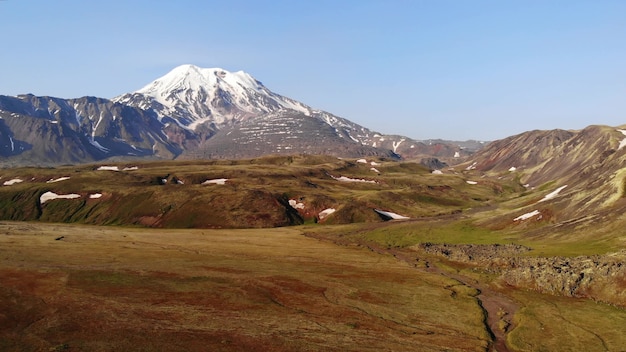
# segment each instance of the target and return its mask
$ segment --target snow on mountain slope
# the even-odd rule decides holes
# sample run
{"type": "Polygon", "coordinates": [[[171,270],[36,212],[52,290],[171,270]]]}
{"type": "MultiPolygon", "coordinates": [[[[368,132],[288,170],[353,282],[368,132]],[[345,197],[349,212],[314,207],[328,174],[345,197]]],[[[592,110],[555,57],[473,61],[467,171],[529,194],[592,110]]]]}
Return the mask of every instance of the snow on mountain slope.
{"type": "MultiPolygon", "coordinates": [[[[317,136],[319,131],[311,129],[306,131],[287,131],[288,127],[282,125],[281,116],[289,120],[296,115],[312,121],[302,122],[311,128],[316,125],[326,132],[328,125],[332,131],[332,136],[325,132],[323,133],[334,141],[325,147],[334,149],[339,144],[346,146],[351,144],[357,148],[365,147],[391,151],[396,155],[404,155],[414,157],[425,154],[435,153],[437,157],[447,157],[463,151],[461,147],[452,145],[442,148],[443,143],[427,144],[401,136],[387,136],[379,134],[351,121],[320,110],[314,109],[300,102],[272,92],[259,81],[243,71],[229,72],[220,68],[202,68],[192,65],[181,65],[137,91],[114,98],[116,102],[154,112],[165,126],[174,124],[194,134],[201,133],[209,137],[216,135],[221,130],[226,130],[236,125],[256,124],[255,132],[245,144],[249,144],[258,139],[267,139],[264,133],[278,128],[284,130],[284,136],[302,132],[317,136]]],[[[314,145],[320,142],[310,138],[298,144],[314,145]]],[[[269,152],[268,148],[259,148],[259,152],[269,152]]],[[[262,144],[275,144],[273,139],[262,144]]],[[[293,148],[292,152],[303,152],[293,148]]],[[[292,124],[287,121],[282,121],[287,125],[292,124]]]]}
{"type": "Polygon", "coordinates": [[[229,72],[220,68],[202,68],[192,65],[181,65],[136,92],[117,97],[112,100],[144,109],[153,109],[162,117],[172,117],[180,125],[189,129],[194,130],[200,125],[208,122],[220,126],[233,122],[243,120],[266,113],[284,109],[294,110],[310,116],[313,109],[296,101],[271,92],[260,82],[250,75],[242,71],[234,72],[229,72]]]}

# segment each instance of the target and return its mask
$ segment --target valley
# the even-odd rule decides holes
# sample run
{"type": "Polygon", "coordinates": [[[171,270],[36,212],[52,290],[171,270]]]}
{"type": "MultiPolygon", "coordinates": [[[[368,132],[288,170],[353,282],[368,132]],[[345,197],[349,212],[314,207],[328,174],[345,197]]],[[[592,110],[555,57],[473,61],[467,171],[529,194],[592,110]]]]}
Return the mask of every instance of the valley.
{"type": "MultiPolygon", "coordinates": [[[[40,350],[71,351],[141,350],[312,351],[414,350],[419,351],[621,351],[626,344],[621,328],[626,321],[626,238],[622,233],[624,203],[618,167],[574,183],[575,174],[558,174],[542,184],[526,186],[542,170],[540,166],[524,169],[520,159],[503,163],[499,170],[480,170],[481,153],[463,163],[436,172],[421,163],[380,158],[340,158],[325,156],[295,155],[233,160],[144,161],[1,170],[0,186],[0,283],[0,349],[9,351],[40,350]],[[599,177],[610,180],[598,188],[599,177]]],[[[595,167],[615,166],[616,151],[595,167]]]]}

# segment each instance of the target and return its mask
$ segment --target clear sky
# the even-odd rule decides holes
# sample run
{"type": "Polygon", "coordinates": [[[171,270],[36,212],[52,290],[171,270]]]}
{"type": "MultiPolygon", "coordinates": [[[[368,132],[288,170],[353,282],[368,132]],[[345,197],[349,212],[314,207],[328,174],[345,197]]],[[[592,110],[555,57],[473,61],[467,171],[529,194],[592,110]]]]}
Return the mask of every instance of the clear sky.
{"type": "Polygon", "coordinates": [[[288,0],[169,0],[114,0],[98,1],[76,0],[0,0],[0,95],[32,94],[71,98],[89,95],[109,98],[138,89],[183,63],[248,72],[271,90],[386,134],[399,134],[418,139],[438,138],[492,140],[535,129],[579,129],[591,124],[626,125],[626,0],[573,0],[318,0],[310,1],[288,0]]]}

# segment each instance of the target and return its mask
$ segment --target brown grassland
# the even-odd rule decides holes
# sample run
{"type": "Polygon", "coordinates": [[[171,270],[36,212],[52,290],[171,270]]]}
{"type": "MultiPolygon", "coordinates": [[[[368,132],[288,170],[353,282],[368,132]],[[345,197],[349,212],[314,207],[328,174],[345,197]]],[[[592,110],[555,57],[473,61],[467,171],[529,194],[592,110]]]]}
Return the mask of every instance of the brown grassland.
{"type": "Polygon", "coordinates": [[[579,189],[555,200],[536,204],[558,185],[554,181],[531,190],[522,187],[516,174],[486,175],[470,171],[452,171],[436,176],[419,164],[379,160],[374,173],[367,164],[327,157],[295,156],[236,161],[190,161],[139,163],[138,168],[123,172],[97,171],[97,165],[9,169],[1,170],[0,180],[22,179],[21,183],[0,187],[0,351],[626,351],[626,290],[625,251],[626,199],[620,192],[616,201],[587,216],[574,216],[577,198],[594,194],[592,189],[579,189]],[[383,222],[373,208],[405,214],[411,220],[383,222]],[[80,199],[57,199],[41,204],[41,195],[49,191],[59,194],[80,194],[80,199]],[[542,215],[525,222],[512,219],[537,207],[542,215]],[[205,185],[204,180],[228,178],[226,185],[205,185]],[[319,219],[316,214],[330,207],[337,211],[327,218],[319,219]],[[297,210],[289,205],[288,200],[302,201],[307,208],[297,210]],[[340,176],[377,183],[337,181],[340,176]]]}
{"type": "Polygon", "coordinates": [[[346,247],[302,236],[298,230],[285,228],[266,230],[145,230],[49,224],[3,223],[1,240],[0,293],[0,349],[6,351],[40,351],[44,350],[99,351],[120,350],[161,351],[183,350],[192,351],[301,351],[460,350],[485,350],[491,339],[483,325],[483,314],[474,297],[476,292],[445,276],[416,270],[390,256],[373,254],[362,247],[346,247]]]}

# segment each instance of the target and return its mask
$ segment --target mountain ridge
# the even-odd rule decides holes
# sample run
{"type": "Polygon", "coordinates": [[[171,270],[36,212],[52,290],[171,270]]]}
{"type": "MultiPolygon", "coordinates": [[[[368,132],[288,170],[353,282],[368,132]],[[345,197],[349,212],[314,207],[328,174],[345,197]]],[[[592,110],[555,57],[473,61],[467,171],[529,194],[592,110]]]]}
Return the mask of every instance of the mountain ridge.
{"type": "Polygon", "coordinates": [[[325,154],[342,157],[372,156],[413,159],[431,157],[454,159],[469,155],[483,145],[470,142],[471,147],[462,146],[458,143],[432,140],[425,142],[398,135],[383,135],[351,121],[272,92],[258,80],[244,71],[231,72],[218,68],[202,68],[192,65],[181,65],[134,92],[123,94],[111,100],[95,97],[68,99],[52,97],[38,97],[30,94],[13,97],[0,95],[0,155],[7,158],[1,162],[6,165],[48,165],[91,162],[101,160],[127,158],[246,158],[272,154],[325,154]]]}

